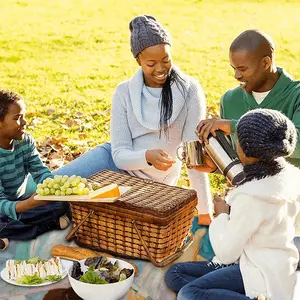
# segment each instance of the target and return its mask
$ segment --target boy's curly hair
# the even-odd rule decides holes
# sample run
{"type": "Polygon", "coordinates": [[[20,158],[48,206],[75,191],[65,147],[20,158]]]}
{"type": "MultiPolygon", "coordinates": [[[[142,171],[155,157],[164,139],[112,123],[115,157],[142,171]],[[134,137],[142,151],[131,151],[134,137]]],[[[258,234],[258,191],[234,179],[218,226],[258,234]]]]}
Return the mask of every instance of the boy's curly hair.
{"type": "Polygon", "coordinates": [[[16,93],[11,91],[1,90],[0,91],[0,121],[3,121],[8,112],[8,109],[10,105],[15,103],[22,99],[22,97],[16,93]]]}

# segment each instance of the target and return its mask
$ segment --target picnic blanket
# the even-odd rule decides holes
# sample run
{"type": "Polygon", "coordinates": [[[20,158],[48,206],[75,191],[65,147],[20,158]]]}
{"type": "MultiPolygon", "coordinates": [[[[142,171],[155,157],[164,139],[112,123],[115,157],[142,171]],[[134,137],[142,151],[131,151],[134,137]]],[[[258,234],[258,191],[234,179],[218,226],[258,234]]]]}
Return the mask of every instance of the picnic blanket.
{"type": "MultiPolygon", "coordinates": [[[[165,283],[164,278],[166,272],[170,265],[162,268],[158,268],[154,266],[149,262],[145,261],[132,259],[139,269],[139,274],[135,279],[133,289],[137,297],[130,298],[125,297],[124,300],[146,299],[147,300],[175,300],[177,295],[168,289],[165,283]]],[[[52,231],[40,236],[36,239],[31,241],[11,241],[7,250],[0,252],[0,271],[4,268],[7,259],[27,259],[35,256],[39,256],[43,259],[48,259],[51,255],[51,250],[53,246],[57,244],[76,245],[74,242],[69,243],[65,241],[65,237],[72,227],[62,231],[52,231]]],[[[67,288],[70,287],[68,277],[50,286],[32,288],[13,286],[0,279],[0,300],[40,300],[46,295],[49,289],[67,288]]],[[[187,261],[204,260],[199,254],[202,238],[207,238],[207,231],[206,227],[197,225],[197,218],[195,218],[193,224],[194,242],[177,261],[173,263],[187,261]]],[[[300,271],[298,273],[298,279],[293,300],[300,300],[300,271]]],[[[300,238],[298,241],[300,249],[300,238]]],[[[210,249],[203,250],[209,251],[210,249]]]]}
{"type": "MultiPolygon", "coordinates": [[[[57,244],[76,245],[74,242],[69,243],[65,241],[65,237],[71,229],[71,226],[67,229],[62,231],[53,231],[46,233],[31,241],[10,241],[9,247],[4,251],[0,252],[0,271],[4,268],[7,259],[27,259],[31,257],[39,256],[43,259],[47,259],[51,257],[51,250],[53,246],[57,244]]],[[[157,300],[175,300],[177,295],[167,288],[164,279],[165,274],[170,265],[162,268],[157,268],[149,262],[140,260],[132,260],[138,268],[139,274],[135,279],[133,287],[137,295],[142,297],[138,299],[157,300]]],[[[49,286],[28,288],[15,286],[7,283],[1,279],[0,284],[0,299],[3,300],[38,300],[42,299],[49,289],[64,288],[71,287],[67,277],[61,281],[49,286]]],[[[198,260],[204,259],[199,256],[200,241],[206,232],[206,228],[201,226],[194,226],[194,242],[176,262],[198,260]]],[[[197,223],[196,217],[193,224],[197,223]]]]}

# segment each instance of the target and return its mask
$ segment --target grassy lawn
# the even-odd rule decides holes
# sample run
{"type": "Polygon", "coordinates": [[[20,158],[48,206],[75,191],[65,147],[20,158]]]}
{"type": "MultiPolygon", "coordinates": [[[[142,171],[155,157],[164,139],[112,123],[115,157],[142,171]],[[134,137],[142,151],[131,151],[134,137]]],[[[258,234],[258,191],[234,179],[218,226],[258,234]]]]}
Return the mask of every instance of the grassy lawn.
{"type": "Polygon", "coordinates": [[[300,56],[300,36],[297,32],[300,26],[300,1],[226,1],[166,0],[162,1],[148,0],[105,0],[53,0],[49,1],[37,0],[0,0],[0,88],[16,90],[25,97],[27,104],[29,129],[38,141],[43,141],[46,137],[65,138],[65,144],[74,150],[82,152],[109,139],[110,103],[115,86],[121,81],[127,79],[136,71],[137,65],[130,52],[128,23],[137,14],[152,14],[171,31],[173,39],[173,54],[174,62],[188,73],[196,77],[204,87],[207,97],[208,113],[212,115],[218,114],[219,97],[228,89],[236,85],[231,68],[228,62],[228,48],[232,40],[245,29],[256,28],[266,31],[272,36],[277,47],[277,63],[282,66],[296,78],[300,78],[300,68],[296,58],[300,56]]]}

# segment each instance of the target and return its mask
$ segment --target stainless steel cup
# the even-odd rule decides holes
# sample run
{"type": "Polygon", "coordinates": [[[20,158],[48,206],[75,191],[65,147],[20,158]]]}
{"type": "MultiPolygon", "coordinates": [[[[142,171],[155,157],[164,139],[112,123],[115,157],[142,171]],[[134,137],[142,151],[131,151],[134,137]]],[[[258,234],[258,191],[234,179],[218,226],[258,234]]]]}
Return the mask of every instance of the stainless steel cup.
{"type": "Polygon", "coordinates": [[[202,166],[203,164],[203,158],[202,147],[201,143],[197,140],[192,141],[184,142],[182,146],[178,147],[177,151],[177,155],[178,159],[185,163],[188,166],[202,166]],[[184,151],[185,155],[184,157],[181,156],[179,152],[180,148],[184,151]]]}

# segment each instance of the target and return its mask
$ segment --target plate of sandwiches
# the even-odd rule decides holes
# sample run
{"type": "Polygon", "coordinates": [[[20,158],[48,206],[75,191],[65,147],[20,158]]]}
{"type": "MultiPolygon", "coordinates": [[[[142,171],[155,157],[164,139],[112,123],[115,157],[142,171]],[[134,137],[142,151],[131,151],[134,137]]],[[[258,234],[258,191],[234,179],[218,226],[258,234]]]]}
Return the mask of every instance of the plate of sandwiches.
{"type": "Polygon", "coordinates": [[[11,259],[6,261],[6,266],[1,272],[1,278],[5,281],[11,284],[18,286],[26,286],[30,287],[35,286],[43,286],[52,284],[57,282],[61,280],[67,276],[67,271],[72,263],[69,261],[61,259],[58,257],[53,257],[48,260],[42,260],[38,257],[35,257],[28,260],[15,260],[11,259]]]}

